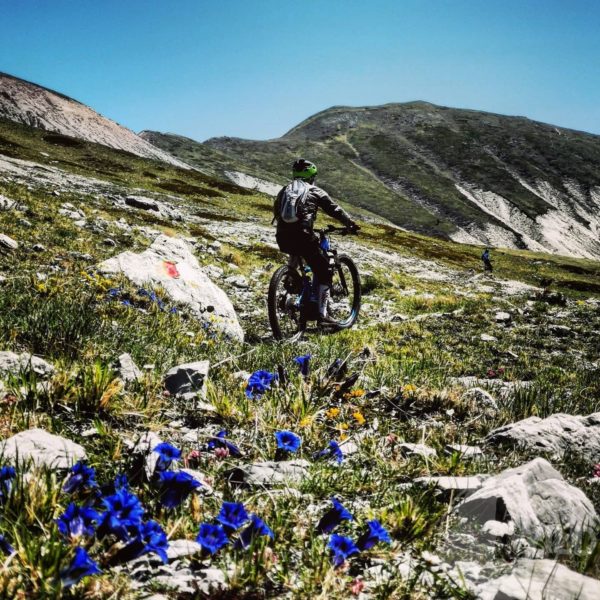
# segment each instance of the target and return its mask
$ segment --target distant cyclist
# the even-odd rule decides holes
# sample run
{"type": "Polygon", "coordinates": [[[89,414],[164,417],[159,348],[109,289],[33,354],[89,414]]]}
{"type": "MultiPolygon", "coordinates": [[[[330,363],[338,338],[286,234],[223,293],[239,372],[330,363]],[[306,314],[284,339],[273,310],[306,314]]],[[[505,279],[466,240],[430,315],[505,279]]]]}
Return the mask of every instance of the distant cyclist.
{"type": "Polygon", "coordinates": [[[316,164],[301,158],[292,165],[293,181],[280,191],[274,205],[274,217],[277,224],[276,239],[280,249],[287,254],[301,256],[311,268],[319,283],[318,297],[319,322],[326,324],[333,322],[328,318],[327,309],[332,281],[328,259],[320,247],[319,237],[314,233],[313,229],[319,208],[346,226],[353,232],[357,232],[360,228],[342,208],[334,202],[326,192],[314,184],[317,173],[316,164]]]}
{"type": "Polygon", "coordinates": [[[491,272],[493,271],[493,267],[491,261],[490,252],[489,248],[485,248],[484,252],[482,253],[481,258],[484,264],[484,270],[487,271],[491,272]]]}

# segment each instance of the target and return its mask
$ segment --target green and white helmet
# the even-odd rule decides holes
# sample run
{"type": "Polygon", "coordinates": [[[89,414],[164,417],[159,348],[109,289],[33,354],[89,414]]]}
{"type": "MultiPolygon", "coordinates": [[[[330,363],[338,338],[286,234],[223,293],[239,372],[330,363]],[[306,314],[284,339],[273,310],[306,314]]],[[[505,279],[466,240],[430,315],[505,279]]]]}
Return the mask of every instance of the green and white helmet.
{"type": "Polygon", "coordinates": [[[317,168],[315,164],[303,158],[298,158],[294,163],[292,169],[294,178],[309,179],[314,178],[317,174],[317,168]]]}

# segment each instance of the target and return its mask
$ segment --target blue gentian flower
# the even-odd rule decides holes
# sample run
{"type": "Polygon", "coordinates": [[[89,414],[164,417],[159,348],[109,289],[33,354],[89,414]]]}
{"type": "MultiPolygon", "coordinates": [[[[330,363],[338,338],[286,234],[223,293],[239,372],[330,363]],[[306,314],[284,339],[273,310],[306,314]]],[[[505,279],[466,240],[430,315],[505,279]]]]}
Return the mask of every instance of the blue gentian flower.
{"type": "Polygon", "coordinates": [[[367,522],[368,527],[368,531],[362,534],[357,541],[358,548],[362,551],[370,549],[379,542],[391,543],[391,538],[388,532],[378,520],[372,520],[367,522]]]}
{"type": "Polygon", "coordinates": [[[119,474],[115,477],[114,484],[114,488],[115,492],[124,491],[129,490],[129,484],[128,480],[127,475],[123,474],[119,474]]]}
{"type": "Polygon", "coordinates": [[[178,460],[181,456],[181,451],[170,444],[166,442],[164,442],[157,445],[153,450],[153,452],[157,453],[159,456],[155,469],[158,471],[166,471],[170,466],[173,461],[178,460]]]}
{"type": "Polygon", "coordinates": [[[4,536],[0,534],[0,552],[2,552],[8,555],[12,554],[14,551],[14,549],[4,536]]]}
{"type": "Polygon", "coordinates": [[[160,503],[167,508],[173,508],[178,506],[196,489],[201,486],[200,482],[188,473],[181,471],[176,472],[168,471],[159,472],[159,480],[161,485],[160,496],[160,503]]]}
{"type": "Polygon", "coordinates": [[[112,288],[107,291],[107,295],[109,298],[113,298],[117,297],[122,294],[120,293],[122,292],[121,288],[112,288]]]}
{"type": "Polygon", "coordinates": [[[0,468],[0,502],[4,502],[10,494],[13,479],[16,477],[16,471],[14,467],[10,466],[4,466],[0,468]]]}
{"type": "Polygon", "coordinates": [[[83,461],[79,461],[70,469],[70,476],[63,487],[63,491],[67,493],[73,493],[87,488],[89,489],[98,487],[95,478],[95,470],[91,467],[86,466],[83,461]]]}
{"type": "Polygon", "coordinates": [[[121,540],[126,541],[136,534],[141,524],[144,510],[138,498],[133,494],[129,493],[126,489],[122,488],[113,495],[101,499],[108,510],[102,515],[100,524],[98,528],[98,537],[101,538],[108,534],[113,534],[121,540]]]}
{"type": "Polygon", "coordinates": [[[309,374],[311,354],[307,354],[305,355],[294,358],[294,362],[299,365],[302,376],[307,377],[309,374]]]}
{"type": "Polygon", "coordinates": [[[237,457],[241,456],[240,450],[234,444],[230,442],[225,439],[227,434],[226,430],[222,430],[217,433],[216,437],[213,438],[207,442],[207,450],[213,450],[216,448],[226,448],[231,456],[237,457]]]}
{"type": "Polygon", "coordinates": [[[218,521],[223,525],[226,532],[231,534],[249,520],[249,516],[243,504],[244,503],[223,502],[221,509],[216,519],[218,521]]]}
{"type": "Polygon", "coordinates": [[[171,307],[169,311],[169,313],[174,314],[178,313],[178,309],[175,307],[171,307]]]}
{"type": "Polygon", "coordinates": [[[130,300],[126,299],[121,301],[121,304],[127,307],[129,307],[133,306],[130,300]]]}
{"type": "Polygon", "coordinates": [[[274,533],[265,523],[265,522],[256,515],[252,513],[251,518],[251,522],[241,533],[235,545],[236,548],[246,548],[251,545],[252,541],[257,537],[266,536],[272,539],[274,538],[274,533]]]}
{"type": "Polygon", "coordinates": [[[220,526],[207,523],[200,524],[200,529],[196,539],[203,549],[212,555],[216,553],[222,547],[229,543],[229,540],[223,528],[220,526]]]}
{"type": "Polygon", "coordinates": [[[344,456],[342,451],[339,445],[336,441],[332,440],[329,443],[327,448],[323,450],[318,452],[313,455],[315,459],[324,458],[334,458],[338,464],[342,463],[344,456]]]}
{"type": "Polygon", "coordinates": [[[353,517],[349,511],[333,496],[331,500],[333,507],[322,517],[317,526],[317,533],[329,533],[335,529],[343,520],[353,520],[353,517]]]}
{"type": "Polygon", "coordinates": [[[70,503],[64,513],[56,521],[60,533],[66,537],[71,538],[78,538],[82,536],[91,536],[94,534],[95,524],[99,522],[101,516],[94,510],[87,507],[79,507],[74,503],[70,503]]]}
{"type": "Polygon", "coordinates": [[[250,377],[247,383],[245,393],[248,398],[252,399],[259,398],[268,390],[269,390],[272,384],[277,378],[276,374],[263,370],[256,370],[250,377]]]}
{"type": "Polygon", "coordinates": [[[87,576],[97,574],[101,572],[97,565],[89,556],[85,549],[81,547],[77,547],[75,551],[75,556],[69,567],[61,571],[60,575],[64,586],[69,587],[78,583],[83,578],[87,576]]]}
{"type": "Polygon", "coordinates": [[[352,540],[351,538],[334,534],[332,534],[327,547],[330,549],[334,565],[336,568],[342,565],[349,556],[359,553],[359,550],[352,540]]]}
{"type": "Polygon", "coordinates": [[[113,563],[120,563],[127,562],[145,554],[153,553],[158,555],[163,563],[168,563],[168,557],[167,555],[168,543],[167,537],[164,531],[158,523],[154,521],[149,521],[140,526],[136,537],[128,544],[118,552],[114,558],[113,563]]]}
{"type": "Polygon", "coordinates": [[[301,438],[293,432],[287,431],[279,431],[275,433],[278,448],[286,452],[295,453],[300,448],[301,442],[301,438]]]}

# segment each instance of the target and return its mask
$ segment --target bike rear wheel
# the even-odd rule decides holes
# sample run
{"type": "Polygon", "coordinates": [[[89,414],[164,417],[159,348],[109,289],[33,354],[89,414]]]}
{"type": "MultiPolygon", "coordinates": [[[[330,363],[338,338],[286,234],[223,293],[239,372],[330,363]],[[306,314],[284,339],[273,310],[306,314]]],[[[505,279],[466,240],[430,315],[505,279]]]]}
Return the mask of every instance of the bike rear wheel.
{"type": "Polygon", "coordinates": [[[333,284],[331,290],[331,296],[328,308],[328,316],[333,320],[337,322],[337,328],[344,329],[352,327],[357,320],[359,315],[361,303],[361,288],[360,279],[357,267],[350,257],[343,255],[339,255],[337,260],[337,264],[333,274],[333,284]]]}
{"type": "Polygon", "coordinates": [[[305,328],[306,324],[301,321],[300,298],[302,291],[302,280],[297,270],[288,265],[284,265],[275,271],[270,282],[268,294],[268,312],[270,325],[275,339],[279,340],[291,338],[305,328]]]}

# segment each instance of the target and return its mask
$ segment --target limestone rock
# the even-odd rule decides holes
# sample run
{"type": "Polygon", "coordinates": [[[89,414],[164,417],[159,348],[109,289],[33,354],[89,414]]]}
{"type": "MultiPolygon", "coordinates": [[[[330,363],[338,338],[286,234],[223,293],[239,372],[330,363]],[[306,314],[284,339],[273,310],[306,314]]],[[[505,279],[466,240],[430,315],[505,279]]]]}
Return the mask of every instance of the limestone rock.
{"type": "Polygon", "coordinates": [[[456,453],[460,455],[461,459],[479,459],[483,458],[484,454],[482,450],[479,446],[472,446],[460,444],[447,444],[444,449],[446,454],[451,455],[456,453]]]}
{"type": "Polygon", "coordinates": [[[25,352],[20,354],[8,351],[0,351],[0,376],[9,374],[17,376],[21,373],[27,373],[31,371],[41,378],[46,378],[52,375],[55,370],[54,366],[43,359],[39,357],[25,352]]]}
{"type": "Polygon", "coordinates": [[[125,384],[139,381],[142,377],[142,373],[128,353],[122,353],[117,360],[117,366],[120,378],[125,384]]]}
{"type": "Polygon", "coordinates": [[[600,597],[600,581],[580,574],[553,560],[542,560],[520,559],[510,573],[483,583],[476,588],[476,595],[479,600],[596,600],[600,597]]]}
{"type": "Polygon", "coordinates": [[[232,485],[252,487],[263,486],[273,486],[299,482],[307,476],[308,472],[309,462],[299,459],[297,460],[279,462],[269,461],[258,463],[239,466],[227,472],[227,477],[232,485]]]}
{"type": "Polygon", "coordinates": [[[129,206],[140,209],[145,210],[150,210],[158,212],[160,209],[158,204],[155,200],[141,196],[131,195],[125,198],[125,203],[129,206]]]}
{"type": "Polygon", "coordinates": [[[195,541],[184,539],[175,540],[169,541],[169,545],[167,551],[167,556],[169,560],[172,560],[193,555],[202,552],[202,547],[195,541]]]}
{"type": "Polygon", "coordinates": [[[113,275],[122,273],[138,286],[161,286],[174,302],[187,305],[197,318],[221,330],[231,338],[242,341],[243,333],[233,306],[226,294],[207,277],[184,240],[163,235],[159,235],[148,249],[138,254],[128,251],[122,253],[99,264],[98,268],[101,272],[113,275]]]}
{"type": "Polygon", "coordinates": [[[67,469],[77,462],[86,458],[86,454],[83,447],[63,437],[52,434],[42,429],[33,428],[19,433],[0,443],[0,454],[5,462],[24,464],[31,462],[35,467],[47,467],[53,469],[67,469]]]}
{"type": "Polygon", "coordinates": [[[500,311],[495,314],[495,321],[498,323],[504,324],[508,324],[510,323],[512,318],[509,312],[500,311]]]}
{"type": "Polygon", "coordinates": [[[18,249],[19,245],[19,243],[7,235],[5,234],[0,234],[0,246],[6,248],[10,250],[14,250],[18,249]]]}
{"type": "Polygon", "coordinates": [[[428,446],[424,444],[404,443],[399,443],[398,447],[404,456],[420,456],[426,458],[436,457],[437,453],[435,449],[428,446]]]}
{"type": "Polygon", "coordinates": [[[591,463],[600,463],[600,413],[594,413],[587,416],[575,416],[558,413],[546,418],[532,417],[499,428],[492,431],[485,440],[487,445],[515,447],[537,452],[542,451],[556,457],[561,457],[568,453],[573,452],[583,456],[591,463]]]}
{"type": "Polygon", "coordinates": [[[480,489],[464,500],[458,508],[459,513],[481,523],[491,520],[504,521],[512,520],[518,533],[532,540],[542,542],[556,541],[559,545],[571,544],[575,547],[580,544],[583,534],[589,534],[593,537],[600,522],[592,504],[582,491],[572,486],[544,459],[537,458],[521,466],[503,472],[486,480],[480,489]]]}
{"type": "Polygon", "coordinates": [[[179,365],[172,368],[167,372],[164,382],[166,388],[172,396],[181,397],[187,400],[191,400],[197,397],[204,399],[206,396],[206,385],[209,368],[209,360],[204,360],[179,365]]]}
{"type": "Polygon", "coordinates": [[[435,492],[442,501],[448,501],[452,498],[457,499],[467,497],[473,494],[482,487],[485,481],[489,477],[486,475],[476,475],[472,476],[460,476],[456,477],[450,476],[441,476],[421,477],[414,480],[415,485],[426,487],[434,486],[435,492]]]}

